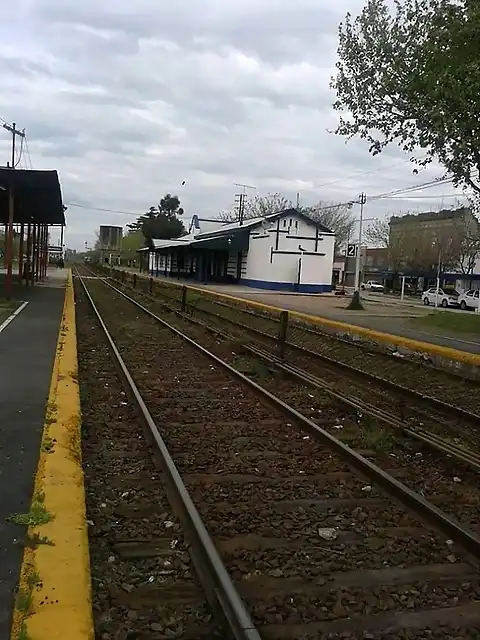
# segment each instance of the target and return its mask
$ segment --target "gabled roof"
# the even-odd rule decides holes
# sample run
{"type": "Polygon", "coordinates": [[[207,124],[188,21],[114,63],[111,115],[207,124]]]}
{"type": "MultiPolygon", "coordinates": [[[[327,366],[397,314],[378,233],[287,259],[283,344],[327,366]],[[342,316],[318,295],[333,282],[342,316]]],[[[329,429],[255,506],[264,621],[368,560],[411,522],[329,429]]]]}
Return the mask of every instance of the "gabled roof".
{"type": "Polygon", "coordinates": [[[214,237],[227,234],[247,228],[251,229],[251,228],[261,224],[266,221],[273,222],[285,216],[298,216],[310,225],[325,234],[333,234],[332,231],[320,223],[315,221],[314,220],[297,209],[292,208],[276,212],[268,215],[244,220],[242,225],[238,220],[232,223],[222,225],[220,228],[208,233],[197,234],[196,239],[214,237]]]}
{"type": "MultiPolygon", "coordinates": [[[[244,230],[250,230],[255,227],[266,223],[273,223],[277,220],[285,216],[297,216],[301,218],[314,228],[318,228],[321,233],[334,235],[333,232],[321,224],[313,220],[300,211],[292,208],[260,217],[252,218],[244,220],[242,224],[238,221],[227,223],[218,220],[219,227],[207,232],[197,233],[192,232],[180,238],[169,240],[152,240],[153,249],[158,249],[172,247],[191,246],[207,240],[219,238],[241,232],[244,230]]],[[[215,222],[211,220],[208,222],[215,222]]]]}
{"type": "Polygon", "coordinates": [[[215,231],[220,228],[228,222],[216,219],[203,218],[194,213],[191,220],[188,228],[189,230],[189,234],[198,235],[202,233],[206,233],[210,232],[215,231]]]}

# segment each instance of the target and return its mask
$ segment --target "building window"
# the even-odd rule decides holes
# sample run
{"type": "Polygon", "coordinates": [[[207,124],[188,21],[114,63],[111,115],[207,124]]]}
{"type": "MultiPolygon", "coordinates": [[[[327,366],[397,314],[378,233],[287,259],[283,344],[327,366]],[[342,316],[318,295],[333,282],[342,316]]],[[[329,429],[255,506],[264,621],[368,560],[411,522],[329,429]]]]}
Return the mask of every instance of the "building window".
{"type": "Polygon", "coordinates": [[[295,223],[295,227],[298,231],[298,220],[296,220],[295,223]]]}
{"type": "Polygon", "coordinates": [[[283,227],[286,227],[287,223],[286,219],[284,219],[283,222],[283,227]]]}

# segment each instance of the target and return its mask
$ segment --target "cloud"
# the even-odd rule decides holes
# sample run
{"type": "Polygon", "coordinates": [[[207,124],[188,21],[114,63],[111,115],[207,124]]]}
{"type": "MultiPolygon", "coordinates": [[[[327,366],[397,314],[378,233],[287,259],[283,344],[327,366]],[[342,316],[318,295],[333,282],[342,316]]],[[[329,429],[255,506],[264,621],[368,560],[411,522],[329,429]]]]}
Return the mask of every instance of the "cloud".
{"type": "MultiPolygon", "coordinates": [[[[134,215],[96,211],[94,207],[141,213],[168,191],[178,194],[188,215],[195,212],[211,216],[233,205],[237,181],[255,185],[259,195],[278,190],[294,200],[297,190],[303,203],[325,200],[346,201],[362,191],[377,193],[424,181],[442,173],[434,166],[416,178],[402,153],[394,149],[374,159],[361,141],[348,143],[330,133],[338,118],[331,108],[334,97],[328,85],[335,65],[337,28],[347,11],[358,12],[364,0],[278,0],[274,3],[266,0],[177,0],[173,3],[160,3],[153,0],[85,0],[81,3],[62,0],[19,0],[3,9],[0,31],[1,118],[26,128],[32,167],[59,170],[65,202],[81,204],[83,208],[68,206],[67,244],[78,249],[93,241],[99,224],[128,224],[134,215]]],[[[385,201],[368,204],[377,216],[404,208],[406,203],[385,201]]],[[[0,137],[0,155],[8,160],[10,140],[6,130],[0,137]]],[[[427,208],[439,204],[434,200],[413,203],[427,208]]],[[[26,153],[21,163],[29,164],[26,153]]]]}

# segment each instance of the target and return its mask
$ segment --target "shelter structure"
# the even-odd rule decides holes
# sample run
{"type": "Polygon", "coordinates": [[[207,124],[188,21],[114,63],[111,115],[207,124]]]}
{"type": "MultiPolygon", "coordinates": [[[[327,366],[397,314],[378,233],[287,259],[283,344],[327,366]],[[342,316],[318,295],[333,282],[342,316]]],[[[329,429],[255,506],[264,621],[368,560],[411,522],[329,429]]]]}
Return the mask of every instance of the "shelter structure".
{"type": "Polygon", "coordinates": [[[5,237],[4,257],[5,272],[3,286],[6,297],[11,297],[13,281],[24,280],[27,287],[46,277],[48,263],[49,227],[59,225],[62,229],[62,246],[63,244],[63,229],[65,225],[65,215],[57,171],[44,171],[24,170],[0,167],[0,224],[5,225],[5,237]],[[14,273],[14,240],[18,247],[18,273],[14,273]]]}
{"type": "Polygon", "coordinates": [[[186,236],[169,240],[152,240],[149,246],[140,250],[142,268],[147,269],[154,275],[161,275],[204,282],[235,283],[262,289],[316,293],[330,292],[332,288],[332,272],[335,236],[333,232],[296,209],[289,209],[262,217],[229,223],[193,216],[186,236]]]}

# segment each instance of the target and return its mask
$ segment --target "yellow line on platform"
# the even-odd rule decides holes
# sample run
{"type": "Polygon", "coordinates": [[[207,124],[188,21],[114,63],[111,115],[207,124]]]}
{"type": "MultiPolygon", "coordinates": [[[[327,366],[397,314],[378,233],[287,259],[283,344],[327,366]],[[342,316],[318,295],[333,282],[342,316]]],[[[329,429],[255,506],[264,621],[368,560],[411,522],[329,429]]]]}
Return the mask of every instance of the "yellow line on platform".
{"type": "Polygon", "coordinates": [[[92,618],[89,553],[85,506],[84,482],[81,461],[81,421],[79,388],[77,376],[77,353],[74,294],[71,271],[67,282],[63,313],[52,376],[41,448],[29,518],[28,544],[25,549],[20,581],[14,613],[11,640],[93,640],[94,635],[92,618]]]}
{"type": "MultiPolygon", "coordinates": [[[[266,311],[275,312],[288,311],[289,315],[314,325],[326,327],[342,332],[358,335],[364,338],[416,352],[420,352],[474,366],[480,366],[480,355],[435,344],[436,343],[425,342],[379,331],[344,322],[279,307],[256,301],[249,298],[244,298],[201,287],[186,285],[188,289],[214,297],[227,299],[254,307],[260,308],[266,311]]],[[[156,279],[167,286],[183,286],[181,283],[160,279],[156,279]]],[[[150,277],[143,274],[136,274],[146,279],[150,277]]],[[[266,293],[275,294],[274,290],[266,293]]]]}

